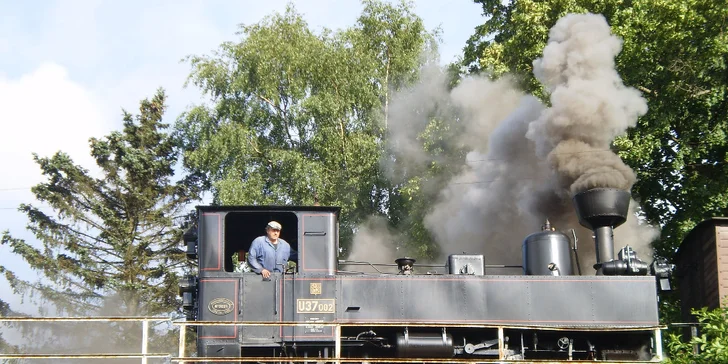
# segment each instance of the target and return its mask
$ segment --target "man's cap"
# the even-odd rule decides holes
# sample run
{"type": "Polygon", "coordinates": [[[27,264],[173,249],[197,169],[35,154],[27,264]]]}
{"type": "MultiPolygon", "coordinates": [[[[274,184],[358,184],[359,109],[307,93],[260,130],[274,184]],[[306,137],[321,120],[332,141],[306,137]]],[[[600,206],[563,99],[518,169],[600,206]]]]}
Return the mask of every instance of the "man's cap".
{"type": "Polygon", "coordinates": [[[270,221],[267,225],[267,227],[277,230],[281,230],[282,227],[281,224],[275,221],[270,221]]]}

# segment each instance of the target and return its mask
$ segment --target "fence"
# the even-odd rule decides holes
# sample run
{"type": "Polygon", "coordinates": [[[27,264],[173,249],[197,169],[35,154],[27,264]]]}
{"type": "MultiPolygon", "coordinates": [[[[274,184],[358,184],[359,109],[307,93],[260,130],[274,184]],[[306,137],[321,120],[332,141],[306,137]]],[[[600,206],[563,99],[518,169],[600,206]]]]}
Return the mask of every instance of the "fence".
{"type": "MultiPolygon", "coordinates": [[[[316,322],[316,326],[334,326],[334,358],[242,357],[238,358],[222,357],[210,358],[185,356],[187,326],[310,326],[311,322],[292,322],[190,321],[174,321],[166,317],[47,317],[43,318],[25,317],[0,317],[0,322],[141,322],[142,338],[140,352],[128,354],[13,354],[0,353],[0,360],[15,359],[139,359],[142,364],[147,364],[149,359],[163,359],[167,362],[183,363],[218,362],[318,362],[323,361],[333,363],[365,362],[370,363],[466,363],[503,362],[504,338],[504,330],[518,327],[474,324],[410,323],[405,322],[397,323],[378,323],[377,326],[409,327],[457,327],[480,328],[496,328],[498,332],[499,349],[500,353],[499,359],[490,360],[484,359],[462,359],[446,358],[442,359],[424,358],[342,358],[341,353],[341,327],[361,325],[356,323],[334,323],[316,322]],[[165,322],[180,328],[178,356],[174,357],[171,353],[148,353],[150,322],[165,322]]],[[[661,328],[652,328],[655,341],[655,358],[658,362],[663,358],[661,328]]],[[[577,359],[567,363],[581,363],[577,359]]],[[[634,330],[644,331],[644,328],[634,330]]]]}
{"type": "Polygon", "coordinates": [[[141,322],[142,329],[141,350],[139,353],[125,354],[114,353],[104,354],[14,354],[0,353],[0,360],[9,359],[97,359],[140,359],[142,364],[147,364],[149,359],[166,359],[170,361],[172,357],[170,354],[154,353],[148,353],[149,333],[150,322],[170,322],[170,319],[166,317],[0,317],[0,322],[103,322],[141,322]]]}

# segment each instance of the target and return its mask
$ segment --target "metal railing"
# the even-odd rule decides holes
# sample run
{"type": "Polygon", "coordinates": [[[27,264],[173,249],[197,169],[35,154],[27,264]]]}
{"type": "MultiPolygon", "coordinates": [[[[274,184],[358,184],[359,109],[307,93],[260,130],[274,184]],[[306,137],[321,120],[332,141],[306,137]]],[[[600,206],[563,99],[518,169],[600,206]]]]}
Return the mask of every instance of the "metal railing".
{"type": "Polygon", "coordinates": [[[135,353],[81,354],[63,354],[59,353],[55,354],[16,354],[0,353],[0,360],[15,359],[28,359],[32,360],[49,359],[140,359],[142,364],[147,364],[149,359],[164,359],[171,360],[172,355],[165,353],[149,353],[148,350],[150,322],[173,322],[167,317],[0,317],[0,322],[106,322],[110,323],[117,322],[141,322],[142,329],[141,350],[139,353],[135,353]]]}
{"type": "MultiPolygon", "coordinates": [[[[213,361],[218,362],[274,362],[281,363],[285,362],[348,363],[354,362],[359,363],[484,363],[524,362],[522,360],[513,360],[505,359],[506,346],[504,338],[506,329],[534,329],[534,326],[508,326],[488,324],[425,322],[380,322],[376,323],[368,322],[361,323],[357,322],[323,322],[319,321],[311,322],[255,321],[175,321],[171,324],[183,327],[190,326],[240,326],[279,327],[283,326],[304,327],[311,325],[333,327],[334,335],[334,357],[319,358],[309,357],[184,357],[186,330],[180,328],[179,349],[179,357],[170,358],[172,362],[184,363],[192,363],[213,361]],[[383,327],[401,327],[405,328],[418,327],[472,328],[491,329],[497,329],[499,358],[456,359],[452,358],[350,358],[342,357],[341,346],[341,327],[357,327],[361,325],[383,327]]],[[[656,327],[623,327],[579,328],[578,331],[652,331],[655,342],[655,355],[651,361],[658,362],[663,360],[662,334],[661,330],[667,328],[663,326],[656,327]]],[[[551,359],[545,360],[537,360],[529,359],[529,363],[593,363],[593,360],[576,360],[560,361],[551,359]]],[[[550,331],[573,331],[575,328],[545,327],[539,328],[550,331]]],[[[644,363],[645,361],[618,361],[609,361],[609,363],[644,363]]]]}
{"type": "MultiPolygon", "coordinates": [[[[164,359],[168,362],[184,363],[215,362],[315,362],[344,363],[365,361],[369,363],[391,362],[396,363],[467,363],[504,362],[505,356],[504,331],[508,329],[534,329],[530,326],[509,326],[459,323],[423,322],[414,323],[410,322],[365,323],[365,325],[396,327],[428,327],[496,329],[498,334],[499,359],[463,359],[447,358],[443,359],[425,358],[342,358],[341,337],[342,327],[362,326],[362,323],[349,322],[345,323],[333,322],[288,322],[272,321],[268,322],[254,321],[174,321],[167,317],[0,317],[1,322],[141,322],[142,330],[141,351],[137,353],[123,354],[15,354],[0,353],[0,360],[10,359],[140,359],[142,364],[147,364],[149,359],[164,359]],[[334,356],[326,358],[300,357],[189,357],[185,354],[187,326],[282,326],[305,327],[311,325],[333,327],[334,337],[334,356]],[[163,322],[179,327],[179,339],[178,356],[174,356],[170,353],[148,353],[150,322],[163,322]]],[[[663,357],[661,331],[664,327],[614,328],[619,331],[652,331],[655,339],[655,359],[659,362],[663,357]]],[[[541,329],[552,330],[566,330],[554,327],[541,329]]],[[[579,363],[583,361],[572,360],[568,363],[579,363]]],[[[591,331],[582,327],[580,331],[591,331]]],[[[543,362],[554,362],[552,359],[543,362]]],[[[598,330],[604,331],[605,327],[598,330]]]]}

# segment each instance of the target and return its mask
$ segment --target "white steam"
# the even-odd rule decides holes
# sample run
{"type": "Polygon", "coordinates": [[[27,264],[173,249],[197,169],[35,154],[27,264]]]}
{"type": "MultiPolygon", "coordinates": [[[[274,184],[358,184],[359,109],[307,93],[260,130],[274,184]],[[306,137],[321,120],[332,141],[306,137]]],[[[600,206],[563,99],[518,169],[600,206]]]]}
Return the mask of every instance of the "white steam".
{"type": "MultiPolygon", "coordinates": [[[[358,228],[352,244],[352,250],[347,259],[356,262],[383,263],[394,263],[397,249],[395,244],[398,240],[398,236],[387,228],[387,222],[385,218],[374,216],[368,219],[362,224],[358,228]]],[[[387,269],[382,267],[374,268],[370,266],[365,266],[340,264],[340,269],[362,272],[375,273],[379,271],[387,273],[396,273],[398,269],[394,268],[387,269]]]]}

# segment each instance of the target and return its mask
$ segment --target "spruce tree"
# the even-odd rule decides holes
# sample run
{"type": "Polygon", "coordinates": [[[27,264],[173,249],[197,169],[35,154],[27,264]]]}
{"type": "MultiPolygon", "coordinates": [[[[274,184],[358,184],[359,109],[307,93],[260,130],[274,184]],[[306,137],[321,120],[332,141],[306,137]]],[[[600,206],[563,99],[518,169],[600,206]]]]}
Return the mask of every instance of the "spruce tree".
{"type": "MultiPolygon", "coordinates": [[[[175,178],[175,170],[178,154],[178,140],[166,133],[167,124],[163,123],[166,95],[160,88],[152,98],[141,101],[138,116],[123,111],[123,128],[100,139],[90,138],[90,152],[99,168],[92,172],[74,163],[68,155],[60,151],[50,157],[33,156],[45,180],[31,189],[40,205],[22,204],[19,209],[29,217],[27,228],[37,239],[34,243],[15,238],[6,230],[1,239],[19,259],[23,259],[41,278],[37,280],[25,279],[0,266],[11,285],[17,292],[34,298],[41,315],[120,316],[141,316],[174,315],[179,311],[178,276],[190,269],[180,245],[187,216],[187,204],[197,196],[189,178],[175,178]]],[[[117,350],[129,341],[135,351],[139,352],[140,325],[117,324],[104,336],[105,344],[115,345],[117,350]]]]}

